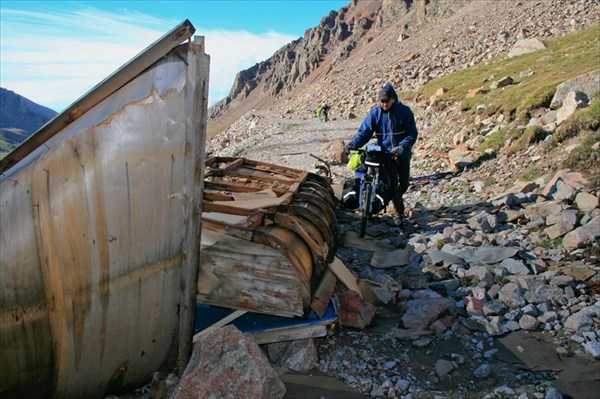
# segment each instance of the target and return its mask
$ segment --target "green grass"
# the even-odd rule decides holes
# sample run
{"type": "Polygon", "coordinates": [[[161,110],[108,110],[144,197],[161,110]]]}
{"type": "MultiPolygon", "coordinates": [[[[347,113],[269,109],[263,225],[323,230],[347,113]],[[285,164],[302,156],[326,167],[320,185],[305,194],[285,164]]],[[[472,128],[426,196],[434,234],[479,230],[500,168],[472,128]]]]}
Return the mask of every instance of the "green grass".
{"type": "Polygon", "coordinates": [[[284,125],[283,129],[283,133],[288,133],[293,132],[300,129],[302,126],[298,124],[290,124],[288,125],[284,125]]]}
{"type": "Polygon", "coordinates": [[[497,179],[493,176],[487,176],[483,181],[486,187],[491,186],[492,186],[497,183],[497,179]]]}
{"type": "Polygon", "coordinates": [[[520,178],[520,180],[527,182],[533,181],[537,176],[539,174],[539,170],[536,168],[532,168],[534,169],[529,170],[523,174],[520,178]]]}
{"type": "MultiPolygon", "coordinates": [[[[578,136],[583,131],[597,131],[600,127],[600,101],[596,101],[588,107],[577,110],[569,119],[559,126],[554,135],[554,141],[557,143],[561,143],[570,138],[578,136]]],[[[599,99],[600,93],[596,93],[593,97],[599,99]]]]}
{"type": "Polygon", "coordinates": [[[454,186],[450,184],[445,186],[445,190],[448,192],[453,192],[457,191],[457,188],[454,186]]]}
{"type": "Polygon", "coordinates": [[[442,102],[461,102],[461,109],[475,111],[478,104],[487,104],[486,115],[501,113],[514,119],[526,120],[529,116],[529,111],[539,107],[547,107],[558,84],[598,68],[600,33],[600,24],[587,30],[547,41],[547,49],[511,58],[505,55],[497,57],[473,67],[464,69],[442,78],[431,81],[413,95],[415,98],[421,95],[427,99],[442,87],[448,90],[438,101],[442,102]],[[482,86],[488,89],[491,83],[505,76],[512,76],[515,81],[512,85],[470,98],[464,98],[470,90],[482,86]],[[534,73],[530,77],[520,78],[520,73],[530,70],[534,73]],[[493,75],[494,78],[485,83],[484,79],[493,75]]]}
{"type": "Polygon", "coordinates": [[[507,127],[500,129],[496,132],[487,136],[486,140],[477,148],[477,151],[482,153],[489,149],[496,151],[500,150],[509,140],[518,138],[521,134],[521,131],[510,127],[507,127]]]}
{"type": "Polygon", "coordinates": [[[540,247],[541,247],[547,250],[556,248],[560,245],[562,244],[562,237],[558,237],[552,240],[548,239],[543,239],[540,243],[540,247]]]}
{"type": "MultiPolygon", "coordinates": [[[[596,131],[592,132],[584,138],[581,145],[583,148],[587,148],[592,149],[592,146],[597,143],[600,142],[600,131],[596,130],[596,131]]],[[[596,150],[596,151],[600,151],[600,150],[596,150]]]]}
{"type": "Polygon", "coordinates": [[[534,125],[526,128],[524,132],[517,137],[508,150],[508,153],[514,154],[523,149],[525,149],[533,145],[542,141],[547,137],[549,133],[544,130],[541,125],[534,125]]]}

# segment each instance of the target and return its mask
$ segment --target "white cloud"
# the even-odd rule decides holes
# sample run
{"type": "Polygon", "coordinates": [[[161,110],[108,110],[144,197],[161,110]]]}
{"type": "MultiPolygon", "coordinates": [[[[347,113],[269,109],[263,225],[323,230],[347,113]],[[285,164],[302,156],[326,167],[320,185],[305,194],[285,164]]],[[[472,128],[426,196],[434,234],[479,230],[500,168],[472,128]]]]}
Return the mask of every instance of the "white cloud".
{"type": "MultiPolygon", "coordinates": [[[[0,45],[1,66],[0,71],[0,85],[45,106],[61,111],[118,68],[182,21],[163,20],[136,12],[115,14],[95,9],[75,10],[67,13],[22,11],[2,8],[1,15],[0,34],[2,38],[0,45]]],[[[211,56],[209,90],[209,100],[211,104],[227,95],[231,87],[236,73],[268,58],[278,49],[295,38],[274,32],[257,35],[242,31],[209,31],[196,26],[196,35],[205,36],[206,52],[211,56]]]]}
{"type": "Polygon", "coordinates": [[[284,45],[295,39],[294,37],[273,32],[257,35],[242,31],[208,31],[203,34],[206,39],[206,52],[211,56],[210,77],[209,87],[213,93],[222,93],[214,101],[221,99],[227,95],[233,83],[236,73],[270,57],[273,53],[284,45]]]}

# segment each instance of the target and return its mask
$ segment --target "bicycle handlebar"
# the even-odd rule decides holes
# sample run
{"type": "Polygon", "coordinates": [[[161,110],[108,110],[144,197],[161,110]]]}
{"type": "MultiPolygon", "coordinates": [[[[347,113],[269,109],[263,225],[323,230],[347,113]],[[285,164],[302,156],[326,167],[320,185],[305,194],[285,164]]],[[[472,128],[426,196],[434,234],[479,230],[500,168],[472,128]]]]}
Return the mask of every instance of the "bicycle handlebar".
{"type": "MultiPolygon", "coordinates": [[[[378,152],[382,154],[384,156],[386,156],[395,161],[399,159],[397,154],[384,151],[375,151],[373,152],[378,152]]],[[[349,150],[348,153],[351,154],[359,153],[360,154],[364,154],[368,152],[368,150],[367,149],[359,148],[360,149],[349,150]]]]}

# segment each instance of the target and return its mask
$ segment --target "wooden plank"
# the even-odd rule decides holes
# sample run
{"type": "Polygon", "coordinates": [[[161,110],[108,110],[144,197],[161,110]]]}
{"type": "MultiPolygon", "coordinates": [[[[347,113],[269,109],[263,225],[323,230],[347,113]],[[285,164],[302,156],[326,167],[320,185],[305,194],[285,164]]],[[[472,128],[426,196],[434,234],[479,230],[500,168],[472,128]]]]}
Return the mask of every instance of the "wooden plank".
{"type": "Polygon", "coordinates": [[[358,284],[358,280],[339,258],[334,257],[333,261],[329,264],[329,268],[344,285],[350,290],[358,292],[362,299],[362,294],[359,288],[358,284]]]}
{"type": "Polygon", "coordinates": [[[213,331],[233,321],[238,318],[247,313],[247,310],[236,310],[234,312],[201,331],[197,333],[193,336],[193,341],[194,343],[204,336],[213,331]]]}
{"type": "Polygon", "coordinates": [[[328,306],[330,298],[334,291],[337,280],[334,274],[329,268],[323,276],[314,294],[313,299],[311,303],[311,309],[316,313],[318,317],[322,317],[326,310],[328,306]]]}
{"type": "Polygon", "coordinates": [[[239,166],[243,164],[244,160],[241,158],[232,162],[220,166],[219,169],[224,170],[232,170],[239,167],[239,166]]]}
{"type": "Polygon", "coordinates": [[[264,198],[277,198],[280,196],[271,189],[269,188],[260,191],[250,192],[245,192],[233,193],[233,197],[235,201],[254,200],[264,198]]]}
{"type": "Polygon", "coordinates": [[[233,215],[228,213],[210,212],[203,212],[202,215],[203,220],[213,220],[211,221],[221,222],[229,224],[238,224],[240,225],[246,221],[247,217],[240,215],[233,215]]]}
{"type": "Polygon", "coordinates": [[[283,184],[293,184],[296,180],[292,177],[282,177],[274,175],[274,173],[267,173],[262,171],[255,173],[244,173],[238,170],[235,170],[230,172],[219,170],[213,170],[214,173],[221,176],[227,176],[237,178],[247,179],[254,180],[259,180],[265,182],[277,182],[283,184]]]}
{"type": "Polygon", "coordinates": [[[247,216],[254,212],[252,211],[254,210],[241,208],[233,206],[234,201],[223,201],[218,202],[203,201],[203,211],[210,212],[221,213],[225,213],[234,215],[247,216]]]}
{"type": "Polygon", "coordinates": [[[328,335],[328,328],[324,325],[307,325],[303,326],[286,327],[278,329],[268,330],[252,334],[255,341],[260,345],[270,343],[312,338],[322,337],[328,335]]]}
{"type": "Polygon", "coordinates": [[[192,187],[187,214],[186,238],[184,243],[185,261],[182,269],[179,318],[178,357],[178,375],[182,375],[191,357],[193,346],[192,337],[195,311],[195,302],[197,296],[201,241],[201,220],[203,199],[205,163],[205,149],[208,105],[208,83],[210,63],[209,55],[205,54],[204,37],[195,37],[188,45],[188,67],[186,79],[186,90],[187,114],[192,117],[186,119],[186,141],[189,145],[192,159],[192,167],[186,170],[186,179],[192,182],[192,187]]]}
{"type": "MultiPolygon", "coordinates": [[[[287,317],[296,316],[303,316],[310,303],[310,288],[308,278],[284,256],[276,249],[263,244],[252,242],[252,237],[239,239],[229,235],[224,235],[206,228],[203,220],[202,239],[201,265],[198,283],[198,301],[206,304],[225,307],[244,309],[255,312],[287,317]]],[[[228,233],[237,234],[236,230],[241,235],[245,229],[230,227],[228,233]]],[[[248,230],[248,234],[253,234],[253,230],[248,230]]],[[[311,254],[298,254],[305,257],[311,254]]]]}
{"type": "Polygon", "coordinates": [[[309,172],[307,171],[302,171],[299,177],[302,182],[306,181],[307,177],[308,179],[309,172]]]}
{"type": "Polygon", "coordinates": [[[211,180],[205,182],[206,187],[210,187],[211,189],[234,192],[255,192],[267,189],[270,189],[279,195],[283,194],[289,190],[289,185],[285,184],[279,184],[278,187],[273,187],[273,184],[269,183],[263,183],[255,181],[228,181],[215,179],[215,176],[211,176],[211,180]]]}
{"type": "Polygon", "coordinates": [[[205,187],[204,194],[203,192],[204,198],[205,200],[216,201],[234,201],[234,197],[231,195],[225,194],[221,191],[209,190],[205,187]]]}
{"type": "Polygon", "coordinates": [[[214,204],[217,205],[222,205],[240,208],[245,209],[254,210],[264,208],[276,207],[285,204],[289,203],[290,197],[284,195],[284,196],[274,198],[268,195],[257,195],[252,200],[250,196],[246,199],[233,201],[215,201],[214,204]]]}

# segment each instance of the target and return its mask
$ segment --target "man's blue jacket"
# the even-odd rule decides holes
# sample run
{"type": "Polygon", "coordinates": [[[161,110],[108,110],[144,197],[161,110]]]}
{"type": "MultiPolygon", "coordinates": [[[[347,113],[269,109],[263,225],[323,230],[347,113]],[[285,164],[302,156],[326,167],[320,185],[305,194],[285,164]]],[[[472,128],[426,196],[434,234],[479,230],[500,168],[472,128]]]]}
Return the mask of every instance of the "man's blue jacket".
{"type": "Polygon", "coordinates": [[[393,94],[395,101],[389,112],[384,112],[379,104],[369,112],[362,123],[357,133],[350,144],[359,149],[370,141],[374,133],[375,133],[379,145],[387,152],[392,152],[393,148],[401,145],[405,151],[398,158],[405,159],[411,157],[411,150],[417,139],[418,133],[413,113],[408,106],[401,103],[392,85],[388,84],[384,88],[390,88],[393,94]]]}

